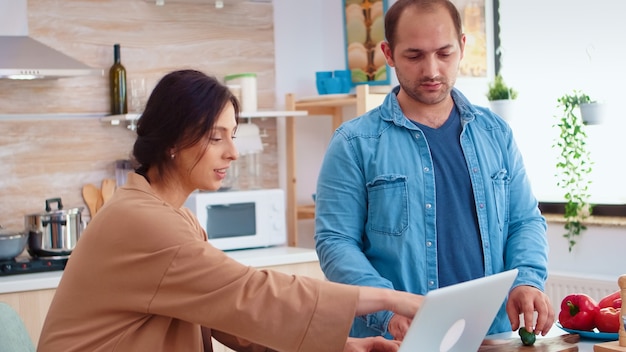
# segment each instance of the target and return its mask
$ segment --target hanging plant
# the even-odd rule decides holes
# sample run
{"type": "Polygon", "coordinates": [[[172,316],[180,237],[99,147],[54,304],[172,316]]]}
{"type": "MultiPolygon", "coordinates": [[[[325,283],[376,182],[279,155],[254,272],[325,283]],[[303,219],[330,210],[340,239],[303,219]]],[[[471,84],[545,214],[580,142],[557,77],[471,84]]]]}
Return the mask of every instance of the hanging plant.
{"type": "Polygon", "coordinates": [[[579,91],[574,91],[572,95],[567,94],[558,99],[558,106],[564,110],[556,125],[559,129],[560,133],[553,146],[561,149],[556,163],[557,173],[557,185],[564,190],[565,208],[564,214],[565,222],[564,227],[566,231],[563,236],[568,240],[569,249],[570,253],[576,243],[576,239],[586,228],[583,221],[592,214],[593,207],[589,202],[590,197],[589,188],[591,182],[588,177],[592,170],[592,163],[586,142],[587,136],[582,118],[578,115],[580,111],[580,104],[591,102],[589,96],[579,91]]]}

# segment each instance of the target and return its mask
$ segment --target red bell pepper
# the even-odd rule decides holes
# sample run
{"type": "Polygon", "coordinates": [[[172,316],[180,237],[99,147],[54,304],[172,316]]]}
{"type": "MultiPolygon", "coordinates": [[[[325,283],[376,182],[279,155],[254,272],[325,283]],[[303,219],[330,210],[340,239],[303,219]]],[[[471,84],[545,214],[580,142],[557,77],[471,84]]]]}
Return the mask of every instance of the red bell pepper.
{"type": "Polygon", "coordinates": [[[621,313],[620,315],[621,308],[606,307],[600,309],[596,315],[595,324],[597,328],[600,332],[615,333],[619,332],[621,313]]]}
{"type": "Polygon", "coordinates": [[[559,321],[563,327],[570,329],[578,330],[591,331],[595,326],[595,318],[599,309],[595,300],[586,294],[578,293],[580,294],[570,294],[563,299],[561,305],[561,311],[559,314],[559,321]]]}
{"type": "Polygon", "coordinates": [[[600,309],[606,307],[621,308],[622,301],[621,298],[621,291],[617,291],[608,295],[604,297],[598,302],[598,306],[600,309]]]}
{"type": "Polygon", "coordinates": [[[621,297],[613,301],[613,308],[621,308],[622,306],[622,301],[621,297]]]}

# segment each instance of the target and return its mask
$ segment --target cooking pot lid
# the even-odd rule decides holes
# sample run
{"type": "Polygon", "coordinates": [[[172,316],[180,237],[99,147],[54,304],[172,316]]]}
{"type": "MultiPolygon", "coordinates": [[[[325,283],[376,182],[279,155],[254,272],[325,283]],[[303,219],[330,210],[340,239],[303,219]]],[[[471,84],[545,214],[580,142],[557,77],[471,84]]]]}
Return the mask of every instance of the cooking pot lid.
{"type": "Polygon", "coordinates": [[[79,207],[73,208],[58,210],[52,210],[49,212],[44,212],[29,214],[26,216],[54,216],[73,215],[81,213],[82,213],[84,207],[79,207]]]}
{"type": "Polygon", "coordinates": [[[45,200],[45,212],[36,213],[25,215],[29,217],[32,216],[38,217],[36,216],[54,216],[73,215],[82,213],[84,207],[79,207],[67,209],[63,209],[62,201],[61,198],[51,198],[45,200]],[[52,210],[52,204],[56,203],[57,208],[52,210]]]}

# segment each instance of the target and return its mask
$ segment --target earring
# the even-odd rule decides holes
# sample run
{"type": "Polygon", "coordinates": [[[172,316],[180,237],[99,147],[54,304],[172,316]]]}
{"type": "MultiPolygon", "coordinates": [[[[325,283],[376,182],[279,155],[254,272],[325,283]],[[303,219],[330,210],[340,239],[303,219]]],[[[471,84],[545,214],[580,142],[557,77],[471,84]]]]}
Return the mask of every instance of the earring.
{"type": "Polygon", "coordinates": [[[174,159],[175,158],[175,154],[171,154],[171,159],[174,159]]]}

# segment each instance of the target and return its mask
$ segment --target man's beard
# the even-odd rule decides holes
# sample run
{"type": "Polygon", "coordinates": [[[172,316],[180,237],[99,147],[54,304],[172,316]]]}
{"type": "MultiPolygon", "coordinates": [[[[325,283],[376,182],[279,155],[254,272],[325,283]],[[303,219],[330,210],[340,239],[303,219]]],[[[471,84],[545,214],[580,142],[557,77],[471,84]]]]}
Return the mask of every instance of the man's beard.
{"type": "Polygon", "coordinates": [[[433,79],[427,78],[423,78],[416,82],[405,79],[399,73],[398,78],[399,84],[404,91],[411,99],[423,104],[430,105],[439,103],[447,98],[450,94],[452,87],[444,77],[440,76],[436,77],[433,79]],[[437,83],[441,84],[440,89],[437,93],[433,92],[426,93],[421,90],[421,85],[425,83],[437,83]]]}

